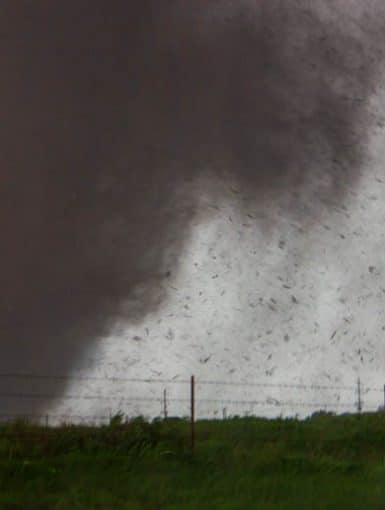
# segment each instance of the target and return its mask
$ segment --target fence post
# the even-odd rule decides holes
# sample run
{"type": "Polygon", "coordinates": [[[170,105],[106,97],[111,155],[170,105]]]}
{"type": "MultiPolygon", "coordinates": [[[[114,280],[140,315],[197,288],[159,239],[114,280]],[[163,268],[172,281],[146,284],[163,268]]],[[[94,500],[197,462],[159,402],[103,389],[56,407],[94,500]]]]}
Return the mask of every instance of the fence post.
{"type": "Polygon", "coordinates": [[[385,383],[384,385],[384,407],[383,410],[385,414],[385,383]]]}
{"type": "Polygon", "coordinates": [[[195,443],[195,379],[193,374],[191,377],[191,447],[192,453],[194,453],[195,443]]]}
{"type": "Polygon", "coordinates": [[[163,394],[163,407],[164,415],[164,419],[167,419],[167,398],[166,389],[164,389],[163,394]]]}
{"type": "Polygon", "coordinates": [[[362,408],[361,395],[361,386],[360,379],[358,376],[357,385],[357,390],[358,396],[357,405],[357,409],[358,413],[361,413],[362,408]]]}

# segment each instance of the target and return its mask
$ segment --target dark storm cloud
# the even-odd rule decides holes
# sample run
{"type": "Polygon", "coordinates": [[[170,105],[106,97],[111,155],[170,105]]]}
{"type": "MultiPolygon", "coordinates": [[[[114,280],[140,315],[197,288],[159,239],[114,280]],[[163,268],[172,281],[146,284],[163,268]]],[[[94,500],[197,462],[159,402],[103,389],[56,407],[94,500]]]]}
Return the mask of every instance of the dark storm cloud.
{"type": "MultiPolygon", "coordinates": [[[[154,290],[168,272],[177,268],[195,211],[194,197],[188,186],[209,167],[222,180],[235,175],[242,189],[259,204],[289,193],[288,215],[303,201],[311,203],[314,216],[325,202],[342,201],[346,188],[356,186],[365,161],[370,119],[366,104],[378,81],[383,13],[375,13],[366,19],[365,32],[358,27],[353,38],[350,21],[327,23],[305,2],[262,1],[252,10],[245,1],[236,9],[223,2],[223,16],[206,16],[215,11],[214,2],[131,2],[73,1],[57,3],[41,1],[3,1],[1,17],[1,190],[1,339],[0,372],[67,373],[90,345],[107,332],[121,312],[121,304],[128,299],[124,319],[140,321],[166,297],[154,290]],[[140,284],[140,298],[135,297],[140,284]]],[[[33,409],[37,404],[0,399],[2,409],[33,409]]],[[[2,391],[25,391],[16,380],[1,380],[2,391]]],[[[52,391],[59,395],[63,388],[59,383],[52,391]]]]}

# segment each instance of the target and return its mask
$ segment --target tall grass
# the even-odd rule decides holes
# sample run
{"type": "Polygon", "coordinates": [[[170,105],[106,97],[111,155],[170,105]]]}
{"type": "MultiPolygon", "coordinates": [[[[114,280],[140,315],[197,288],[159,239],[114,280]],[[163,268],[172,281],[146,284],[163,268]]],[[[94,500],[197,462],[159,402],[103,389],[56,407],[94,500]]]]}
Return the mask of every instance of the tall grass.
{"type": "Polygon", "coordinates": [[[288,419],[239,418],[220,421],[204,420],[196,422],[196,447],[193,455],[190,449],[188,420],[171,419],[146,422],[142,417],[125,423],[120,416],[113,417],[109,425],[97,427],[64,424],[60,427],[48,428],[21,422],[0,425],[0,510],[125,509],[216,509],[319,509],[329,508],[348,509],[385,509],[385,416],[378,413],[346,416],[322,415],[303,421],[288,419]]]}

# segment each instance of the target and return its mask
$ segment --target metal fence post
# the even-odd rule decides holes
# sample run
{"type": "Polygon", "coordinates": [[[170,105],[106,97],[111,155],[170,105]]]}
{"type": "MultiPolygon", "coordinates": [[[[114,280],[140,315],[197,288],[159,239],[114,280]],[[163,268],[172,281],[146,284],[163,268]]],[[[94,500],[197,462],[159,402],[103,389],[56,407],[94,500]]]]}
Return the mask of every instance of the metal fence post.
{"type": "Polygon", "coordinates": [[[195,379],[193,374],[191,377],[191,447],[192,453],[194,453],[195,445],[195,379]]]}
{"type": "Polygon", "coordinates": [[[357,405],[357,409],[358,413],[361,413],[362,408],[361,393],[361,386],[360,379],[358,376],[357,385],[357,390],[358,396],[357,405]]]}
{"type": "Polygon", "coordinates": [[[383,411],[385,414],[385,383],[383,388],[384,394],[384,404],[383,411]]]}
{"type": "Polygon", "coordinates": [[[164,419],[167,419],[167,398],[166,389],[164,389],[163,394],[163,407],[164,415],[164,419]]]}

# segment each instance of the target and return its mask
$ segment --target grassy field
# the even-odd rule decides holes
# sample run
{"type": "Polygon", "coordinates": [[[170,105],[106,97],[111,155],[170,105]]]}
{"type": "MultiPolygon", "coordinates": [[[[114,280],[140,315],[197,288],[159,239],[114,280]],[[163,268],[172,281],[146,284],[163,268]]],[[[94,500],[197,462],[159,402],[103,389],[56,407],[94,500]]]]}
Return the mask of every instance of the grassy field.
{"type": "Polygon", "coordinates": [[[0,426],[0,510],[159,510],[164,509],[219,510],[287,510],[314,509],[385,510],[385,416],[381,414],[347,416],[323,415],[303,421],[284,419],[237,418],[221,421],[199,421],[196,425],[196,448],[193,456],[189,444],[189,423],[184,420],[171,420],[148,423],[139,418],[124,425],[116,419],[107,427],[66,426],[47,428],[18,423],[0,426]]]}

